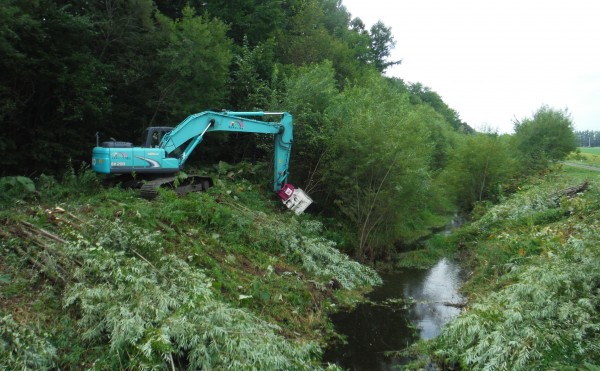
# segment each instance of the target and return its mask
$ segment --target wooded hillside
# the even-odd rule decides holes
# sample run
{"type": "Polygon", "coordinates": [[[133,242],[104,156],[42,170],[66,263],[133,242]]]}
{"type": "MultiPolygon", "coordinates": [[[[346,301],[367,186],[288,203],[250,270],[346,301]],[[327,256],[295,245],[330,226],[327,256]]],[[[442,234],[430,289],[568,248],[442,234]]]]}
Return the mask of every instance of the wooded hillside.
{"type": "MultiPolygon", "coordinates": [[[[360,79],[371,71],[382,72],[390,65],[398,62],[387,60],[394,43],[390,29],[380,23],[367,30],[359,18],[352,18],[338,0],[280,1],[207,1],[178,2],[145,0],[131,1],[63,1],[41,0],[23,2],[3,0],[0,15],[2,27],[0,34],[0,119],[3,125],[0,141],[3,155],[0,159],[3,175],[65,172],[66,160],[71,159],[77,163],[88,160],[96,131],[102,131],[105,136],[133,140],[149,125],[177,124],[189,115],[209,109],[258,110],[294,110],[294,115],[307,115],[318,108],[305,101],[288,102],[299,86],[290,86],[288,79],[303,73],[301,69],[327,62],[334,78],[332,88],[340,89],[360,79]]],[[[238,159],[244,155],[256,155],[256,148],[249,146],[229,146],[221,152],[211,146],[209,158],[238,159]]],[[[424,100],[430,102],[456,126],[462,125],[457,115],[430,92],[424,100]]]]}
{"type": "MultiPolygon", "coordinates": [[[[431,88],[382,75],[387,67],[401,62],[388,59],[395,42],[390,29],[380,22],[368,29],[360,19],[352,16],[338,0],[172,2],[145,0],[67,1],[46,0],[22,1],[0,0],[0,36],[0,161],[2,176],[22,175],[37,179],[41,174],[59,176],[72,169],[86,169],[97,134],[135,143],[146,126],[176,125],[189,115],[211,109],[289,111],[294,117],[294,138],[289,181],[307,191],[316,202],[311,211],[343,221],[340,233],[341,247],[359,258],[372,260],[389,254],[398,242],[414,241],[446,221],[443,215],[453,213],[456,206],[469,209],[477,202],[496,199],[515,184],[510,184],[518,174],[540,169],[569,152],[574,142],[569,114],[543,106],[534,116],[519,123],[514,138],[489,133],[470,135],[475,133],[431,88]]],[[[258,135],[208,135],[186,164],[193,167],[242,162],[269,163],[272,155],[272,138],[258,135]]],[[[271,179],[266,166],[262,173],[265,184],[271,179]]]]}

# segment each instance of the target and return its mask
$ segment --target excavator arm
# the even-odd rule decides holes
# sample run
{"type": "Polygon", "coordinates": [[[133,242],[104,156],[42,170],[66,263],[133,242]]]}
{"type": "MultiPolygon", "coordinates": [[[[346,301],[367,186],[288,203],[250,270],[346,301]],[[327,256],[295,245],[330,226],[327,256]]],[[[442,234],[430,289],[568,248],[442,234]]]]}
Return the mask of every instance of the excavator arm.
{"type": "Polygon", "coordinates": [[[292,140],[293,142],[292,116],[288,113],[282,112],[278,113],[260,112],[218,112],[206,111],[189,116],[170,132],[163,137],[159,147],[163,149],[167,156],[173,153],[176,149],[181,148],[181,153],[178,158],[179,162],[179,168],[182,168],[189,156],[202,141],[205,134],[209,132],[220,131],[268,134],[273,134],[275,147],[274,154],[274,167],[273,188],[275,192],[279,192],[287,182],[292,140]],[[267,116],[281,116],[280,122],[269,122],[252,119],[249,117],[264,117],[267,116]]]}

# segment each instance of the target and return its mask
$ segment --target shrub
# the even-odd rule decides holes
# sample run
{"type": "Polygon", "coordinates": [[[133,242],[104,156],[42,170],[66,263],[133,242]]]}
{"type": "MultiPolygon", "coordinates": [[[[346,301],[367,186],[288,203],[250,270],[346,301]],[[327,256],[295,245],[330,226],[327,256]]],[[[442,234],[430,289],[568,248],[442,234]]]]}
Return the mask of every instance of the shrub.
{"type": "Polygon", "coordinates": [[[4,203],[13,200],[21,200],[36,193],[36,188],[34,182],[29,178],[22,176],[11,176],[0,178],[0,202],[4,203]]]}

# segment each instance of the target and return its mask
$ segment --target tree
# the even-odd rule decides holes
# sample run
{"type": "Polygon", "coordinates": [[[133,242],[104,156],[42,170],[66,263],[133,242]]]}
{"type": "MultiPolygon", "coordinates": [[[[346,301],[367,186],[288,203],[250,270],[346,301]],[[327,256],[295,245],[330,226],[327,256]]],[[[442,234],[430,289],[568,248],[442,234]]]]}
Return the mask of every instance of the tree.
{"type": "Polygon", "coordinates": [[[293,162],[293,177],[298,179],[308,193],[313,193],[322,189],[321,179],[323,170],[323,159],[327,151],[332,131],[325,113],[334,102],[334,98],[338,95],[335,78],[335,71],[331,62],[326,61],[322,63],[300,68],[285,80],[285,93],[280,107],[274,107],[279,110],[286,110],[294,114],[294,130],[295,142],[299,144],[293,147],[293,158],[299,160],[293,162]]]}
{"type": "Polygon", "coordinates": [[[429,87],[425,86],[420,83],[413,83],[408,85],[408,89],[411,94],[411,102],[415,104],[429,104],[434,110],[442,115],[450,126],[459,131],[466,133],[474,133],[474,130],[467,124],[460,119],[458,112],[448,106],[436,92],[432,91],[429,87]]]}
{"type": "Polygon", "coordinates": [[[278,44],[277,57],[281,63],[299,66],[315,63],[319,63],[325,60],[331,61],[339,75],[338,80],[342,80],[353,73],[358,63],[351,47],[347,42],[333,35],[331,31],[326,28],[326,21],[332,17],[327,14],[320,1],[316,0],[307,0],[299,3],[291,9],[285,29],[280,30],[276,38],[278,44]]]}
{"type": "Polygon", "coordinates": [[[86,123],[101,120],[104,112],[112,110],[106,91],[106,69],[91,52],[94,37],[93,24],[88,17],[76,14],[69,6],[59,7],[52,1],[2,1],[0,8],[0,85],[0,118],[2,122],[2,131],[0,135],[1,167],[6,174],[32,174],[43,171],[52,172],[65,168],[69,157],[82,156],[81,142],[93,141],[93,132],[86,123]]]}
{"type": "Polygon", "coordinates": [[[470,209],[477,201],[495,200],[501,195],[502,185],[506,183],[516,174],[517,168],[512,155],[512,150],[506,138],[491,132],[472,135],[462,135],[456,137],[456,145],[451,154],[448,165],[441,179],[446,185],[450,193],[454,193],[455,203],[465,209],[470,209]]]}
{"type": "Polygon", "coordinates": [[[395,42],[392,35],[390,27],[386,27],[380,20],[371,27],[369,36],[370,38],[370,54],[369,63],[373,65],[379,72],[384,72],[388,67],[402,63],[400,61],[390,61],[387,59],[391,56],[391,51],[395,46],[395,42]]]}
{"type": "MultiPolygon", "coordinates": [[[[220,20],[197,16],[191,7],[184,7],[182,18],[172,21],[163,16],[162,23],[169,31],[169,42],[157,53],[163,69],[158,74],[155,90],[159,94],[151,105],[156,113],[163,111],[169,115],[181,118],[193,113],[224,104],[227,90],[227,85],[232,54],[232,41],[226,36],[227,26],[220,20]]],[[[151,125],[155,120],[150,120],[151,125]]]]}
{"type": "Polygon", "coordinates": [[[274,43],[270,40],[266,43],[261,43],[253,47],[249,45],[249,41],[245,38],[242,46],[237,48],[230,71],[229,96],[229,104],[239,110],[249,111],[255,109],[266,109],[271,95],[271,90],[269,85],[274,71],[273,54],[274,43]]]}
{"type": "Polygon", "coordinates": [[[585,130],[587,131],[579,131],[574,133],[578,139],[578,145],[581,147],[600,147],[600,131],[585,130]]]}
{"type": "Polygon", "coordinates": [[[395,242],[414,238],[418,231],[424,228],[426,218],[436,197],[432,189],[431,174],[429,170],[433,148],[429,140],[429,129],[424,125],[431,111],[413,107],[408,100],[408,96],[377,74],[373,74],[361,84],[351,87],[338,96],[327,112],[332,134],[329,140],[324,166],[322,182],[328,197],[334,201],[339,214],[348,220],[356,234],[357,248],[354,254],[362,259],[373,259],[384,256],[389,253],[395,242]]]}
{"type": "Polygon", "coordinates": [[[554,109],[544,105],[535,112],[532,118],[526,118],[521,121],[516,121],[514,127],[515,132],[514,137],[514,141],[516,148],[520,151],[526,168],[531,169],[541,169],[547,167],[549,162],[555,162],[563,159],[571,152],[577,148],[577,139],[574,133],[572,121],[569,113],[567,109],[561,110],[554,109]]]}
{"type": "Polygon", "coordinates": [[[281,0],[212,0],[210,1],[195,1],[195,8],[198,13],[203,14],[206,10],[212,17],[216,17],[226,23],[229,27],[228,35],[234,40],[237,45],[243,44],[245,37],[252,46],[256,45],[269,39],[275,31],[281,29],[284,21],[284,14],[281,0]]]}

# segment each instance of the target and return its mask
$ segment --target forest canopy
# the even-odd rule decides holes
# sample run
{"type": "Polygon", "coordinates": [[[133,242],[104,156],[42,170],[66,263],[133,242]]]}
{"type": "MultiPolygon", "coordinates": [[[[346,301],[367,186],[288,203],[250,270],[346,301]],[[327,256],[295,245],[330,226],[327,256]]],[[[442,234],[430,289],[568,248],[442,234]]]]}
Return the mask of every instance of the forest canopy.
{"type": "Polygon", "coordinates": [[[101,131],[112,137],[134,138],[145,126],[181,122],[187,115],[211,108],[266,109],[284,96],[281,84],[283,78],[294,74],[298,67],[330,60],[336,70],[336,82],[340,87],[347,80],[354,80],[370,69],[381,71],[395,62],[386,60],[394,43],[390,30],[380,23],[367,31],[360,20],[352,18],[340,2],[316,0],[287,2],[265,1],[258,6],[252,1],[217,1],[184,3],[145,0],[131,1],[54,1],[50,0],[22,1],[2,0],[0,43],[0,116],[3,126],[0,148],[4,154],[0,160],[4,175],[19,173],[34,174],[64,171],[68,158],[78,162],[88,159],[95,132],[101,131]]]}

